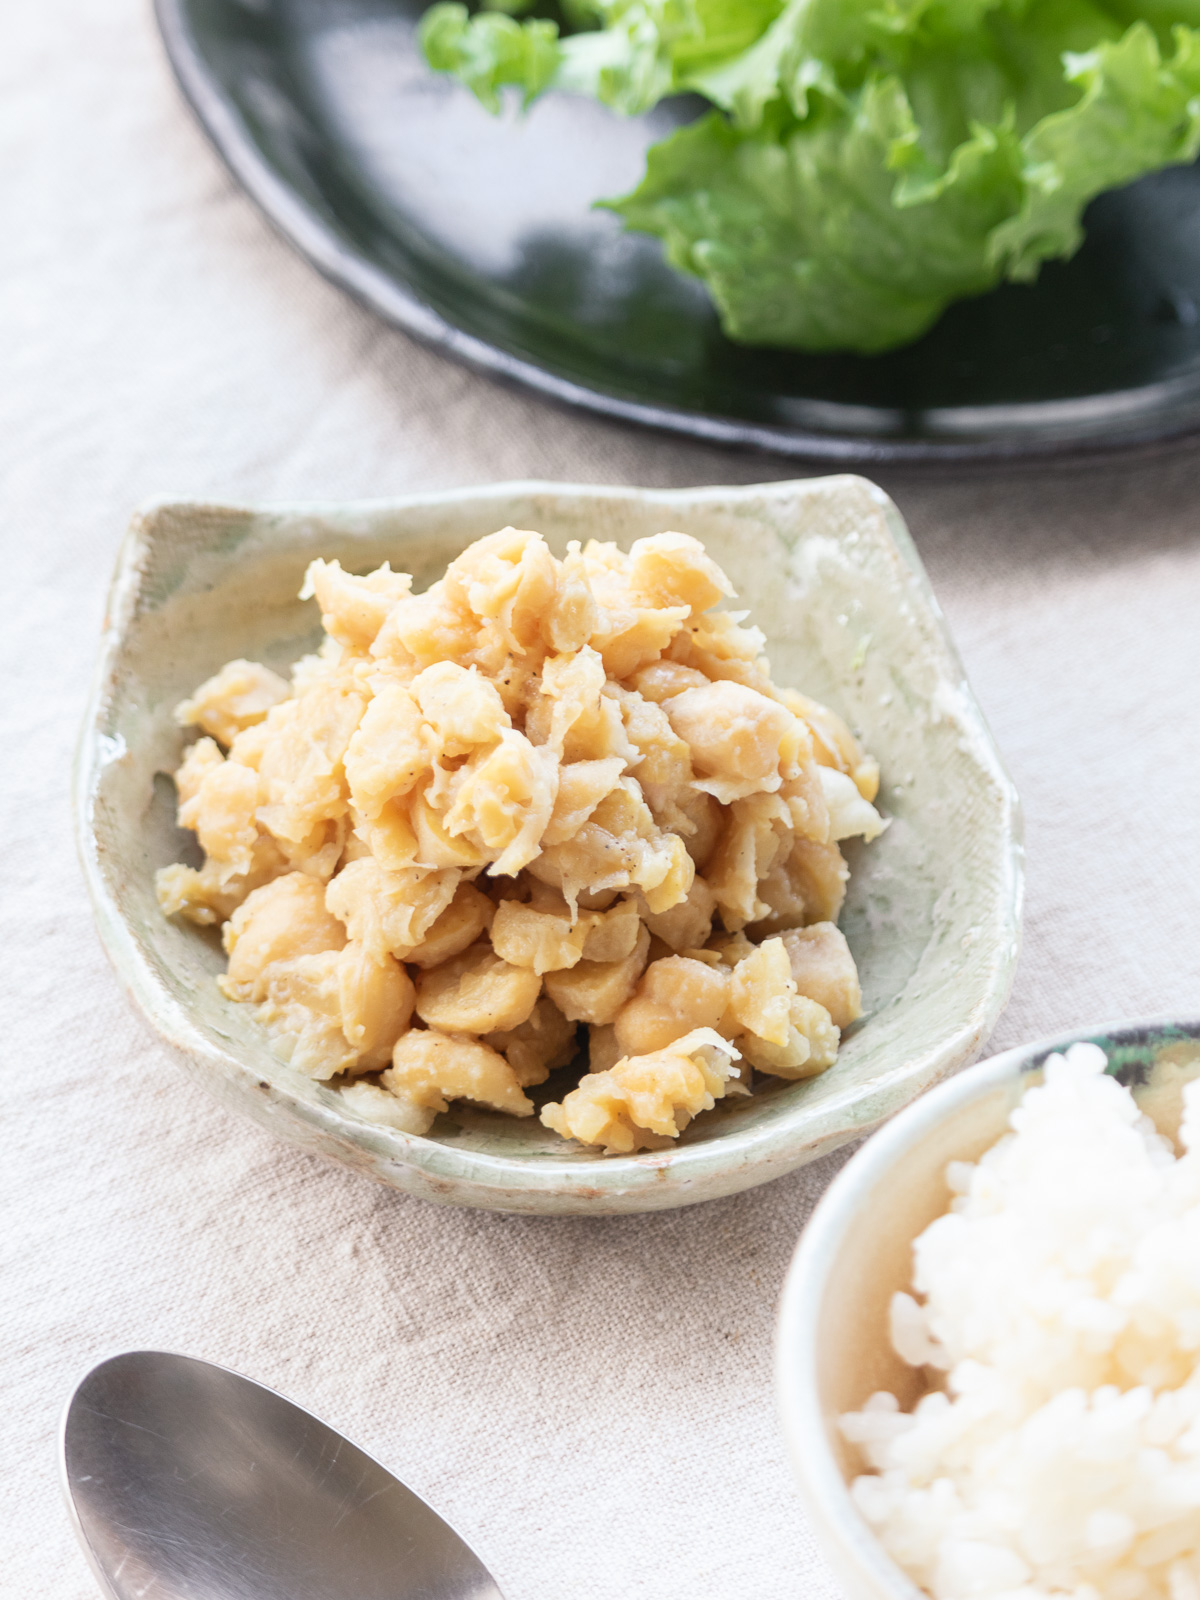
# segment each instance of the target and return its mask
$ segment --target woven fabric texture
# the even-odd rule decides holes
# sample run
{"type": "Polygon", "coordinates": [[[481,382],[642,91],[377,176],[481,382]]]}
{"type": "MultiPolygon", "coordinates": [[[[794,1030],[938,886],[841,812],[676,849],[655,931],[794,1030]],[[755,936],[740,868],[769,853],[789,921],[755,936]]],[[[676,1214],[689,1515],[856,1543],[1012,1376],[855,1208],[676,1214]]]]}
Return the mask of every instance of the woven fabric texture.
{"type": "MultiPolygon", "coordinates": [[[[774,1413],[770,1368],[776,1298],[796,1238],[841,1155],[740,1198],[649,1218],[559,1221],[437,1210],[296,1153],[221,1110],[177,1070],[130,1010],[97,945],[71,839],[68,774],[117,544],[132,508],[156,494],[247,500],[366,497],[520,477],[667,486],[794,476],[787,463],[705,449],[564,412],[480,378],[386,330],[321,280],[266,228],[203,142],[168,75],[145,0],[49,0],[8,10],[0,26],[0,165],[5,218],[0,273],[0,512],[5,612],[0,637],[0,1048],[4,1056],[0,1230],[5,1336],[0,1368],[0,1595],[86,1600],[96,1589],[71,1534],[56,1484],[55,1429],[69,1386],[95,1358],[124,1347],[170,1347],[229,1364],[281,1389],[346,1432],[422,1492],[476,1544],[510,1600],[833,1600],[837,1594],[798,1509],[774,1413]]],[[[1027,809],[1029,878],[1025,952],[993,1046],[1124,1015],[1198,1012],[1200,460],[1186,447],[1152,460],[1109,459],[1069,471],[885,477],[910,524],[1027,809]]]]}

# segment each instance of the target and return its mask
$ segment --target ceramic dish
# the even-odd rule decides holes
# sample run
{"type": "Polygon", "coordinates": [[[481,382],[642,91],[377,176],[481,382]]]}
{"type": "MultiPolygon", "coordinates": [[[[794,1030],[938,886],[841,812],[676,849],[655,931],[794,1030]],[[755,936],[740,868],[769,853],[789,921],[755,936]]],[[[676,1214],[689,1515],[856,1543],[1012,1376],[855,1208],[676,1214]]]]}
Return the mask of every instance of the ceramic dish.
{"type": "Polygon", "coordinates": [[[707,439],[826,461],[974,460],[1062,454],[1169,438],[1200,428],[1200,251],[1195,221],[1200,204],[1200,169],[1174,168],[1102,198],[1088,211],[1088,241],[1070,264],[1051,263],[1033,287],[1011,286],[953,307],[932,332],[908,349],[874,358],[750,349],[723,338],[703,286],[670,270],[654,240],[622,232],[615,216],[590,209],[597,198],[628,191],[641,175],[644,150],[702,106],[679,98],[643,119],[621,119],[588,101],[556,94],[525,116],[489,117],[466,89],[433,75],[416,50],[412,31],[428,0],[272,0],[156,0],[160,26],[180,84],[229,168],[268,217],[324,273],[386,319],[472,365],[591,410],[707,439]]]}
{"type": "Polygon", "coordinates": [[[1200,1024],[1151,1021],[1077,1032],[1007,1052],[968,1070],[906,1110],[855,1155],[822,1198],[797,1249],[785,1285],[777,1341],[777,1388],[781,1417],[806,1512],[823,1552],[851,1600],[928,1600],[883,1550],[855,1507],[846,1484],[862,1468],[836,1428],[836,1417],[856,1409],[875,1391],[891,1390],[906,1409],[917,1397],[918,1375],[894,1354],[888,1334],[888,1308],[893,1293],[911,1285],[911,1243],[947,1205],[944,1171],[949,1160],[974,1161],[1005,1132],[1009,1114],[1027,1088],[1039,1081],[1046,1056],[1084,1039],[1104,1048],[1112,1070],[1163,1134],[1174,1136],[1180,1123],[1183,1084],[1200,1075],[1200,1024]]]}
{"type": "MultiPolygon", "coordinates": [[[[116,574],[99,672],[81,743],[77,784],[80,843],[102,937],[122,980],[155,1029],[214,1093],[289,1138],[426,1198],[502,1209],[550,1212],[631,1211],[668,1207],[737,1191],[788,1171],[869,1128],[978,1051],[1006,998],[1016,952],[1021,894],[1019,823],[1015,798],[898,513],[879,489],[850,477],[747,488],[668,493],[522,483],[376,504],[254,510],[201,505],[161,505],[134,520],[116,574]],[[672,528],[695,534],[726,569],[766,639],[777,681],[801,685],[857,724],[883,765],[882,807],[895,821],[874,845],[849,852],[853,877],[842,924],[859,964],[866,1015],[847,1037],[835,1068],[810,1082],[774,1085],[699,1120],[671,1151],[610,1159],[570,1147],[539,1124],[477,1111],[441,1117],[425,1139],[370,1125],[344,1110],[339,1094],[292,1071],[272,1055],[250,1009],[225,1002],[212,979],[224,963],[216,935],[163,919],[154,900],[153,875],[191,842],[175,828],[172,771],[184,742],[171,708],[224,661],[242,655],[285,670],[320,634],[314,606],[295,599],[307,561],[321,553],[359,572],[388,559],[425,586],[473,539],[508,524],[541,530],[559,552],[571,537],[632,540],[672,528]]],[[[538,1093],[555,1099],[555,1078],[538,1093]]]]}

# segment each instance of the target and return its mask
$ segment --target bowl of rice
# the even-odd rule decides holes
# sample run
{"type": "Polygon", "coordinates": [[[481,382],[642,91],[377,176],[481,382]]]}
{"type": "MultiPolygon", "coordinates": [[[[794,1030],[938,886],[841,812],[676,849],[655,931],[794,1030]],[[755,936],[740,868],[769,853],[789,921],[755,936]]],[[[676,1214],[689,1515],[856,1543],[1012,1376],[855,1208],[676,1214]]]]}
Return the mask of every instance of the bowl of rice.
{"type": "Polygon", "coordinates": [[[777,1348],[777,1385],[781,1416],[804,1505],[819,1545],[849,1595],[864,1600],[1052,1600],[1192,1600],[1200,1595],[1200,1086],[1200,1023],[1153,1022],[1115,1026],[1016,1049],[969,1069],[901,1113],[856,1154],[823,1197],[797,1249],[784,1289],[777,1348]]]}

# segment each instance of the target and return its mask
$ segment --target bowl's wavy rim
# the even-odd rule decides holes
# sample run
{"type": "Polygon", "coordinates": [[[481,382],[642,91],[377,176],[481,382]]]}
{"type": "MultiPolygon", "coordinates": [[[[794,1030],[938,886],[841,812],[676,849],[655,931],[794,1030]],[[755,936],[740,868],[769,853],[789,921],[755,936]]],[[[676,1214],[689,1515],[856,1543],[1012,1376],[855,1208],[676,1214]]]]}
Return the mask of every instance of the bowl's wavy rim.
{"type": "Polygon", "coordinates": [[[777,1410],[800,1494],[824,1553],[844,1581],[859,1577],[870,1592],[900,1600],[929,1600],[924,1591],[888,1556],[856,1507],[830,1445],[816,1378],[817,1329],[824,1286],[848,1228],[860,1212],[862,1194],[882,1179],[899,1158],[948,1116],[1042,1066],[1047,1056],[1078,1042],[1137,1043],[1137,1036],[1181,1035],[1200,1039],[1200,1021],[1152,1016],[1074,1029],[1012,1048],[969,1067],[902,1110],[855,1153],[821,1197],[798,1242],[785,1279],[776,1328],[775,1379],[777,1410]]]}
{"type": "Polygon", "coordinates": [[[144,561],[151,544],[144,530],[166,509],[299,517],[446,508],[504,498],[543,496],[693,507],[764,500],[783,501],[828,479],[801,479],[746,485],[674,490],[523,480],[356,501],[268,502],[249,507],[233,502],[156,498],[136,512],[122,543],[106,609],[101,647],[76,750],[73,785],[76,842],[102,945],[134,1007],[157,1035],[191,1066],[200,1066],[205,1085],[222,1098],[221,1082],[264,1091],[238,1098],[239,1108],[284,1137],[279,1120],[301,1123],[325,1144],[334,1143],[352,1160],[356,1151],[371,1158],[376,1176],[404,1188],[400,1174],[423,1173],[426,1198],[520,1210],[519,1195],[527,1194],[538,1211],[557,1198],[591,1210],[642,1196],[648,1209],[730,1194],[783,1174],[861,1135],[893,1112],[901,1089],[907,1102],[977,1054],[1008,999],[1018,954],[1024,890],[1022,813],[1019,799],[973,692],[914,544],[887,496],[868,480],[859,480],[885,509],[893,551],[928,611],[948,671],[960,688],[962,709],[1001,798],[1007,844],[1002,865],[1002,938],[997,938],[987,983],[958,1028],[864,1090],[849,1087],[814,1114],[801,1102],[758,1128],[730,1130],[713,1139],[665,1151],[592,1160],[497,1156],[351,1120],[327,1106],[267,1084],[234,1054],[216,1046],[161,984],[140,949],[102,871],[94,814],[95,789],[106,753],[103,721],[116,689],[126,629],[137,610],[144,561]]]}

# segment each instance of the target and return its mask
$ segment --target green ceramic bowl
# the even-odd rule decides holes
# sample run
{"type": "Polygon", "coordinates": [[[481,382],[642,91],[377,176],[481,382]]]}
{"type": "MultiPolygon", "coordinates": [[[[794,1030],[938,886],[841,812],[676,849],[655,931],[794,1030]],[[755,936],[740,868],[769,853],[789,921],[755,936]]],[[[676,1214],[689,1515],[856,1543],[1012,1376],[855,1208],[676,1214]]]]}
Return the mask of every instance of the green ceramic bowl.
{"type": "Polygon", "coordinates": [[[872,1393],[889,1389],[907,1409],[919,1397],[919,1378],[890,1348],[888,1309],[893,1293],[911,1287],[913,1240],[949,1205],[944,1170],[951,1160],[975,1161],[1004,1134],[1012,1110],[1029,1087],[1041,1080],[1045,1057],[1078,1041],[1096,1042],[1108,1053],[1109,1071],[1132,1090],[1140,1107],[1162,1133],[1175,1139],[1181,1119],[1183,1085],[1200,1075],[1200,1022],[1155,1021],[1107,1025],[1019,1047],[973,1067],[911,1107],[865,1145],[834,1180],[809,1222],[789,1270],[782,1301],[776,1351],[777,1391],[783,1427],[810,1527],[849,1600],[929,1600],[884,1550],[850,1498],[848,1484],[862,1469],[856,1453],[843,1440],[835,1422],[840,1415],[857,1410],[872,1393]]]}
{"type": "Polygon", "coordinates": [[[736,1192],[787,1172],[869,1129],[979,1050],[1006,999],[1016,956],[1022,887],[1019,806],[901,519],[882,491],[856,477],[670,492],[523,483],[365,504],[251,509],[199,504],[159,504],[135,518],[117,565],[100,663],[77,759],[79,844],[103,942],[132,999],[181,1062],[220,1098],[291,1140],[428,1200],[548,1214],[660,1209],[736,1192]],[[672,528],[696,534],[724,567],[766,635],[776,681],[804,688],[842,713],[883,763],[882,809],[895,820],[879,841],[851,849],[852,882],[842,923],[861,970],[866,1015],[847,1035],[836,1067],[808,1083],[771,1083],[698,1119],[671,1151],[613,1158],[571,1147],[536,1123],[468,1109],[439,1119],[424,1139],[371,1125],[347,1111],[337,1093],[294,1072],[272,1055],[250,1009],[225,1002],[212,980],[224,963],[215,934],[162,919],[153,896],[154,870],[182,855],[191,837],[176,831],[171,772],[184,742],[172,707],[226,660],[239,655],[284,668],[319,637],[316,606],[296,599],[306,562],[320,553],[361,572],[388,560],[428,584],[468,542],[507,524],[539,529],[558,550],[571,538],[633,539],[672,528]]]}

